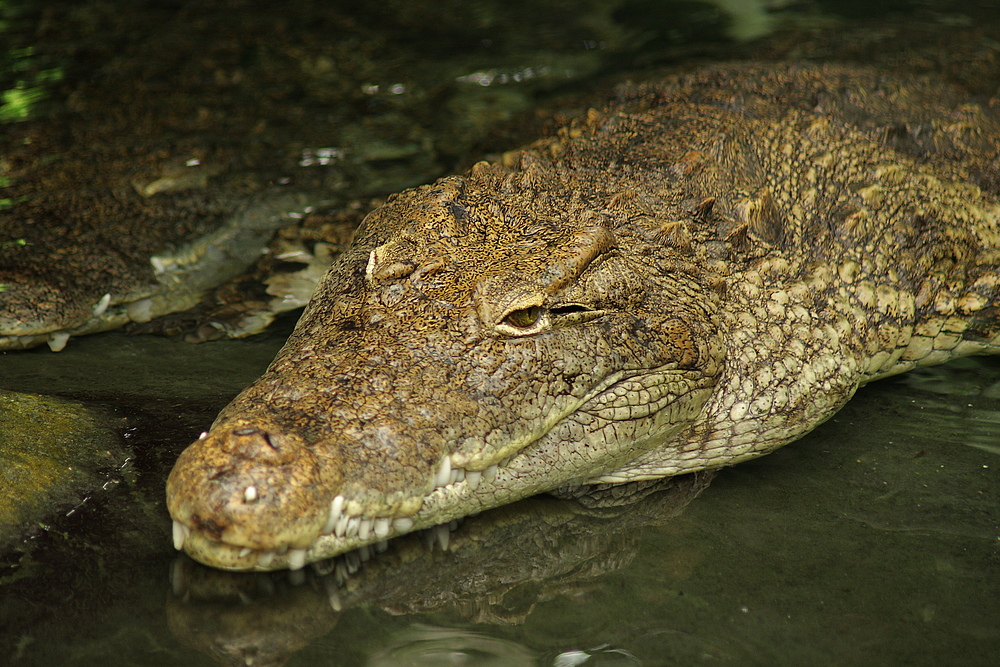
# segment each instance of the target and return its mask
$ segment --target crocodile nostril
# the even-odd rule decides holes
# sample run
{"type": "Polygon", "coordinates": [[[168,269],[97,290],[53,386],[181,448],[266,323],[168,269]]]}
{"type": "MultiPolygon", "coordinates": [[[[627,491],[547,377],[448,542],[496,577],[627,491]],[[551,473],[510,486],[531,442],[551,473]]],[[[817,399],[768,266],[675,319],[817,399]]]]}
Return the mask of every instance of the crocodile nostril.
{"type": "Polygon", "coordinates": [[[252,438],[258,438],[262,439],[264,444],[276,450],[280,450],[280,438],[276,438],[267,432],[255,427],[244,427],[233,431],[233,435],[241,437],[252,438]]]}
{"type": "Polygon", "coordinates": [[[247,460],[253,460],[273,464],[282,464],[290,457],[290,452],[283,450],[283,445],[287,444],[286,440],[282,435],[269,432],[254,426],[244,426],[231,430],[229,437],[224,437],[222,446],[225,450],[234,455],[247,460]]]}

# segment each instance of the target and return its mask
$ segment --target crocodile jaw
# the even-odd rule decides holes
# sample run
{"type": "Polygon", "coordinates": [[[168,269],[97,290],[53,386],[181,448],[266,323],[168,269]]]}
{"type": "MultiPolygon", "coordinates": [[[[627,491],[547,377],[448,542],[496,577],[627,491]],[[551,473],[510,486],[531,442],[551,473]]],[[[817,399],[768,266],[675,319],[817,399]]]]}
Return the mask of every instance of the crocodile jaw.
{"type": "Polygon", "coordinates": [[[168,481],[168,506],[174,521],[174,544],[200,562],[226,570],[256,570],[293,569],[367,545],[473,514],[563,486],[577,485],[593,476],[615,470],[643,452],[669,441],[693,420],[711,394],[711,381],[690,372],[660,370],[656,376],[671,377],[675,388],[684,387],[647,424],[652,430],[621,448],[608,448],[608,434],[602,430],[591,431],[581,442],[568,439],[579,430],[573,413],[593,411],[615,394],[616,387],[642,376],[615,376],[601,383],[572,413],[556,421],[545,434],[523,445],[521,451],[481,470],[465,469],[451,463],[459,457],[446,454],[433,471],[426,494],[392,506],[372,503],[373,494],[329,496],[338,483],[324,480],[304,449],[293,450],[293,437],[253,434],[250,439],[282,443],[285,455],[272,470],[258,462],[237,473],[238,462],[223,459],[234,449],[247,449],[246,442],[234,447],[233,440],[247,440],[251,427],[212,429],[184,452],[168,481]],[[266,523],[279,529],[261,532],[261,512],[282,517],[266,516],[266,523]],[[219,470],[229,471],[229,479],[219,482],[219,470]]]}

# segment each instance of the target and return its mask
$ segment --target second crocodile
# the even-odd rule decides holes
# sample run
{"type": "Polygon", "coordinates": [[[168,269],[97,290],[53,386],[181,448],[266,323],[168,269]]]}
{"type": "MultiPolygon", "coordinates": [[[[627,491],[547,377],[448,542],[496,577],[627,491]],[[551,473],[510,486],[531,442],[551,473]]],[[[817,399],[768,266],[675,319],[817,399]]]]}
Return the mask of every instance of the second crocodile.
{"type": "Polygon", "coordinates": [[[202,562],[229,570],[289,568],[545,491],[662,477],[739,463],[789,443],[828,419],[866,382],[959,356],[1000,352],[1000,129],[996,104],[977,103],[932,78],[899,79],[860,67],[743,64],[711,67],[652,84],[625,86],[613,104],[506,158],[401,194],[367,217],[350,248],[330,269],[288,342],[263,377],[228,405],[208,432],[182,454],[167,484],[176,545],[202,562]]]}

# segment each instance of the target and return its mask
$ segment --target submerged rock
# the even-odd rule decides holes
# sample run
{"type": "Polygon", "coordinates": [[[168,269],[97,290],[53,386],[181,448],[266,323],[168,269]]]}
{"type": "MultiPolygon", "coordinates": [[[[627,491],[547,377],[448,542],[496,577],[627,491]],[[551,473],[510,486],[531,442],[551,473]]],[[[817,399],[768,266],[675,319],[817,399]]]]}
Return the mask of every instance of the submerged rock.
{"type": "Polygon", "coordinates": [[[129,456],[117,437],[118,420],[77,402],[53,397],[0,390],[0,489],[0,549],[8,547],[18,539],[32,532],[59,509],[70,507],[80,502],[96,489],[114,482],[109,472],[119,469],[129,456]]]}

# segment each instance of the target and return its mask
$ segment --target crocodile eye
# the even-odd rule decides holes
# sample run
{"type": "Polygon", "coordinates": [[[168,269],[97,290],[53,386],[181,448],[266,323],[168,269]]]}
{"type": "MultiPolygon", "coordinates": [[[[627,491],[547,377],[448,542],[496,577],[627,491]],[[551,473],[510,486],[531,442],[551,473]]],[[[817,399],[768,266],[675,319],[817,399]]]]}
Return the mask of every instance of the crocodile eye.
{"type": "Polygon", "coordinates": [[[526,329],[532,327],[538,323],[542,313],[542,309],[539,305],[513,311],[506,316],[502,322],[518,329],[526,329]]]}

